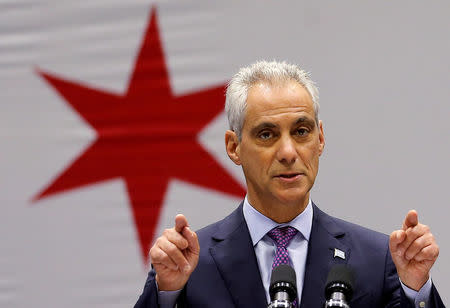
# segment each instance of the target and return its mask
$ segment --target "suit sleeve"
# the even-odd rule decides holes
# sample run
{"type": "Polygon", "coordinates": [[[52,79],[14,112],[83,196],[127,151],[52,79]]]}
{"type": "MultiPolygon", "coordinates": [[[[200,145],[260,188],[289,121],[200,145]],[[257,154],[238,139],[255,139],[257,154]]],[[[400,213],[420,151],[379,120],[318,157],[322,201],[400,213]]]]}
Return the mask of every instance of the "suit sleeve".
{"type": "MultiPolygon", "coordinates": [[[[384,307],[389,308],[420,308],[419,303],[413,304],[407,297],[402,287],[401,286],[399,278],[388,247],[387,247],[386,259],[385,264],[385,277],[383,291],[385,302],[384,307]]],[[[445,308],[445,307],[433,283],[432,287],[428,305],[425,307],[430,308],[445,308]]]]}
{"type": "Polygon", "coordinates": [[[445,308],[445,306],[442,301],[434,284],[433,284],[431,293],[430,298],[430,307],[441,308],[445,308]]]}
{"type": "Polygon", "coordinates": [[[153,269],[149,272],[147,280],[145,284],[144,289],[137,302],[134,307],[135,308],[157,308],[159,307],[158,302],[158,291],[156,285],[155,276],[155,272],[153,269]]]}

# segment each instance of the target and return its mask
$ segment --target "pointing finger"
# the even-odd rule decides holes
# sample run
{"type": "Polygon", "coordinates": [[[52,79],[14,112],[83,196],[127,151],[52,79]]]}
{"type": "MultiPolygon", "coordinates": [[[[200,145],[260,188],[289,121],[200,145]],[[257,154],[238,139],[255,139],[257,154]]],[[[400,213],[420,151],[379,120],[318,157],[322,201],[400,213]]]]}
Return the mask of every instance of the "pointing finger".
{"type": "Polygon", "coordinates": [[[418,223],[418,215],[416,211],[414,210],[410,210],[406,216],[402,227],[402,228],[405,232],[407,228],[416,226],[418,223]]]}
{"type": "Polygon", "coordinates": [[[178,214],[175,218],[175,230],[180,233],[181,233],[184,227],[188,226],[188,222],[186,218],[183,214],[178,214]]]}

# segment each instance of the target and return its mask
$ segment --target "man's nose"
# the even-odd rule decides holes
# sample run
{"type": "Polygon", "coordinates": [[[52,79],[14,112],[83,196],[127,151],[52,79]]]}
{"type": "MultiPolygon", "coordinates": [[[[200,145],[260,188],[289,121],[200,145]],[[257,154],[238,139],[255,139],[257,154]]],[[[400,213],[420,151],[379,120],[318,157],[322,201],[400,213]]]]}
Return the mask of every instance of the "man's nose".
{"type": "Polygon", "coordinates": [[[281,163],[286,164],[291,164],[295,162],[297,160],[298,156],[295,145],[295,141],[289,136],[283,136],[279,141],[279,146],[277,152],[277,158],[281,163]]]}

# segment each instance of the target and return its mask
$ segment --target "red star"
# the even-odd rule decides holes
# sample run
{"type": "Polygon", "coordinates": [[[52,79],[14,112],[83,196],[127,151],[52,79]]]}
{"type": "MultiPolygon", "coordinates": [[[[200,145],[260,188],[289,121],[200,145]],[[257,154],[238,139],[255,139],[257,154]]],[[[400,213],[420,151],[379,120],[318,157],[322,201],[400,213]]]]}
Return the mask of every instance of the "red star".
{"type": "Polygon", "coordinates": [[[36,200],[61,192],[119,177],[125,181],[141,247],[142,258],[147,262],[149,247],[155,231],[164,197],[169,181],[174,178],[236,196],[242,197],[245,192],[241,186],[202,146],[197,140],[197,136],[209,122],[223,110],[224,94],[224,86],[209,89],[177,97],[172,94],[158,30],[156,10],[152,9],[150,21],[132,73],[127,91],[124,95],[116,95],[42,72],[37,72],[96,130],[97,138],[65,171],[34,198],[36,200]]]}

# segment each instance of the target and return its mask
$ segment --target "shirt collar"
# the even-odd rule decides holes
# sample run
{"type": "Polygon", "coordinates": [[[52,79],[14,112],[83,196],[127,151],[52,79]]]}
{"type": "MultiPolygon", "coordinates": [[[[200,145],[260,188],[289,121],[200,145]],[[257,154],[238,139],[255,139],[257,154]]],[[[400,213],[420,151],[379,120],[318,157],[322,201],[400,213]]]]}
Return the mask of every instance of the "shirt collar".
{"type": "Polygon", "coordinates": [[[270,230],[276,227],[281,226],[289,226],[293,227],[298,230],[307,241],[309,241],[312,225],[313,212],[311,198],[309,201],[304,211],[302,212],[292,220],[289,222],[281,224],[276,222],[257,211],[248,201],[247,195],[244,200],[243,211],[244,217],[247,224],[252,241],[254,247],[270,230]]]}

